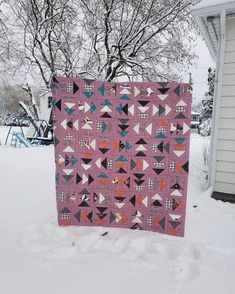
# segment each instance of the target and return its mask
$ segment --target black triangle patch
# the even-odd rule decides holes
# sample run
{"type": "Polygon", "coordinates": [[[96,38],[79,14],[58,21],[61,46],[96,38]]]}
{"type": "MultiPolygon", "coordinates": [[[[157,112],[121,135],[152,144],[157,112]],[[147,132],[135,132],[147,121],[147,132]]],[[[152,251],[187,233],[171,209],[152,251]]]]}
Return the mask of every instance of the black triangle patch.
{"type": "Polygon", "coordinates": [[[136,154],[136,156],[141,157],[145,157],[146,156],[144,152],[140,151],[136,154]]]}
{"type": "Polygon", "coordinates": [[[152,206],[158,207],[162,207],[162,205],[159,200],[155,200],[152,204],[152,206]]]}
{"type": "Polygon", "coordinates": [[[61,100],[57,101],[55,105],[56,105],[57,109],[59,109],[61,112],[61,100]]]}
{"type": "Polygon", "coordinates": [[[155,173],[159,174],[158,175],[164,171],[164,169],[156,168],[152,169],[156,172],[155,173]]]}
{"type": "Polygon", "coordinates": [[[146,174],[134,173],[134,176],[138,179],[140,179],[144,177],[145,175],[146,174]]]}
{"type": "Polygon", "coordinates": [[[161,115],[165,110],[165,108],[161,105],[159,105],[159,115],[161,115]]]}
{"type": "Polygon", "coordinates": [[[181,112],[174,118],[177,119],[186,119],[185,115],[181,112]]]}
{"type": "Polygon", "coordinates": [[[97,209],[99,212],[103,214],[105,210],[106,212],[107,208],[108,207],[97,207],[97,209]]]}
{"type": "Polygon", "coordinates": [[[135,195],[129,200],[134,207],[135,207],[136,201],[136,196],[135,195]]]}
{"type": "Polygon", "coordinates": [[[141,106],[146,106],[149,102],[150,101],[138,101],[141,106]]]}
{"type": "Polygon", "coordinates": [[[87,158],[81,158],[81,159],[85,164],[89,164],[92,160],[93,159],[87,158]]]}
{"type": "Polygon", "coordinates": [[[100,116],[103,118],[112,118],[112,117],[108,112],[104,112],[104,114],[100,116]]]}
{"type": "Polygon", "coordinates": [[[172,187],[171,185],[171,189],[183,190],[182,189],[182,187],[177,183],[175,183],[172,187]]]}
{"type": "Polygon", "coordinates": [[[174,91],[177,96],[181,95],[180,94],[180,85],[178,85],[175,89],[174,91]]]}
{"type": "Polygon", "coordinates": [[[158,90],[159,90],[161,94],[166,94],[166,92],[170,89],[168,88],[158,88],[158,90]]]}
{"type": "Polygon", "coordinates": [[[78,174],[77,173],[76,180],[76,184],[80,183],[82,181],[82,177],[78,174]]]}
{"type": "Polygon", "coordinates": [[[124,105],[122,108],[123,111],[127,116],[128,112],[128,104],[124,105]]]}
{"type": "Polygon", "coordinates": [[[88,85],[92,84],[94,81],[95,80],[89,79],[84,79],[84,82],[88,85]]]}
{"type": "Polygon", "coordinates": [[[55,136],[54,138],[54,143],[56,147],[60,142],[55,136]]]}
{"type": "Polygon", "coordinates": [[[187,161],[183,166],[182,164],[182,169],[186,172],[188,173],[189,169],[189,162],[187,161]]]}
{"type": "Polygon", "coordinates": [[[142,138],[139,140],[134,144],[147,144],[146,141],[142,138]]]}
{"type": "Polygon", "coordinates": [[[165,227],[165,217],[163,217],[159,222],[159,223],[163,230],[165,227]]]}
{"type": "Polygon", "coordinates": [[[163,148],[164,146],[162,141],[157,147],[159,150],[159,151],[163,152],[163,148]]]}
{"type": "Polygon", "coordinates": [[[88,185],[90,185],[94,180],[94,179],[90,174],[88,177],[88,185]]]}
{"type": "Polygon", "coordinates": [[[122,123],[120,124],[127,124],[129,121],[129,119],[126,119],[122,118],[118,120],[122,123]]]}
{"type": "Polygon", "coordinates": [[[89,207],[88,203],[86,201],[82,201],[79,206],[80,207],[89,207]]]}
{"type": "Polygon", "coordinates": [[[73,94],[75,94],[79,89],[79,88],[76,83],[73,82],[73,94]]]}
{"type": "Polygon", "coordinates": [[[106,169],[107,169],[107,158],[105,158],[101,163],[102,166],[106,169]]]}
{"type": "Polygon", "coordinates": [[[136,179],[138,180],[134,179],[135,183],[139,186],[143,184],[145,181],[146,180],[142,180],[136,179]]]}
{"type": "Polygon", "coordinates": [[[175,228],[179,226],[180,224],[180,222],[173,221],[169,221],[169,222],[173,228],[175,228]]]}
{"type": "Polygon", "coordinates": [[[81,212],[82,211],[77,211],[75,215],[74,215],[76,219],[80,222],[81,212]]]}
{"type": "Polygon", "coordinates": [[[138,230],[142,230],[144,229],[140,226],[141,225],[137,223],[135,224],[130,228],[133,229],[138,230]]]}
{"type": "Polygon", "coordinates": [[[124,174],[128,173],[122,168],[121,168],[116,172],[119,173],[126,173],[124,174]]]}
{"type": "Polygon", "coordinates": [[[110,150],[106,148],[99,148],[100,151],[104,154],[108,152],[110,150]]]}
{"type": "Polygon", "coordinates": [[[120,129],[124,131],[125,130],[130,126],[128,125],[118,125],[120,129]]]}
{"type": "Polygon", "coordinates": [[[89,222],[92,222],[93,212],[91,212],[87,214],[87,218],[91,221],[89,222]]]}

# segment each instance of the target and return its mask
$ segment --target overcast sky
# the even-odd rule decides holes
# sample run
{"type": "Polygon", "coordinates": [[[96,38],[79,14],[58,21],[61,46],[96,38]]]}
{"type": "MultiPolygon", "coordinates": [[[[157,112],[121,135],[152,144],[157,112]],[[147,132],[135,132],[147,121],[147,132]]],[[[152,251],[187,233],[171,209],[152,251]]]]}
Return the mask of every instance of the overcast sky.
{"type": "MultiPolygon", "coordinates": [[[[190,68],[188,71],[192,73],[193,85],[193,98],[197,100],[198,101],[202,100],[204,94],[208,89],[207,81],[208,73],[208,68],[210,67],[215,68],[215,64],[204,41],[203,41],[201,37],[198,37],[197,44],[195,51],[198,56],[198,60],[196,60],[196,65],[190,68]]],[[[184,81],[187,82],[189,81],[189,77],[188,73],[184,76],[184,81]]]]}

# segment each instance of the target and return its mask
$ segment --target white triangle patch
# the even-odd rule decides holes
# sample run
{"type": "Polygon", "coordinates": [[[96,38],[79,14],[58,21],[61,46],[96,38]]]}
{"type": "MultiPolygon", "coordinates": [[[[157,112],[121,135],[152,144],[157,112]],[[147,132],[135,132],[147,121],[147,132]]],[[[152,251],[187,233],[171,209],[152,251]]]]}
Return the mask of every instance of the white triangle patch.
{"type": "Polygon", "coordinates": [[[134,93],[135,97],[140,94],[140,93],[139,89],[135,86],[134,87],[134,93]]]}
{"type": "Polygon", "coordinates": [[[67,130],[67,119],[65,119],[65,120],[61,122],[61,126],[66,130],[67,130]]]}
{"type": "Polygon", "coordinates": [[[128,112],[132,114],[133,116],[134,114],[134,104],[128,108],[128,112]]]}
{"type": "Polygon", "coordinates": [[[163,102],[168,96],[168,94],[164,94],[166,95],[158,95],[158,96],[163,102]]]}
{"type": "Polygon", "coordinates": [[[83,127],[81,128],[83,129],[92,130],[92,128],[90,124],[89,123],[85,123],[83,127]]]}
{"type": "Polygon", "coordinates": [[[105,196],[104,198],[103,194],[100,193],[99,196],[99,204],[100,204],[105,200],[105,196]]]}
{"type": "Polygon", "coordinates": [[[67,147],[62,151],[65,152],[74,152],[74,150],[69,146],[67,147]]]}
{"type": "Polygon", "coordinates": [[[91,146],[94,151],[96,148],[96,139],[94,139],[94,140],[90,142],[90,148],[91,146]]]}
{"type": "Polygon", "coordinates": [[[151,135],[152,133],[152,124],[153,123],[149,124],[150,125],[145,128],[147,132],[151,135]]]}
{"type": "Polygon", "coordinates": [[[101,168],[101,158],[100,158],[94,163],[96,164],[98,168],[101,168]]]}
{"type": "Polygon", "coordinates": [[[73,123],[73,126],[77,131],[79,127],[78,123],[78,120],[77,120],[73,123]]]}
{"type": "Polygon", "coordinates": [[[87,170],[93,165],[85,164],[81,164],[84,169],[87,170]]]}
{"type": "Polygon", "coordinates": [[[176,155],[177,157],[181,157],[185,152],[186,151],[181,151],[173,150],[173,151],[176,155]]]}
{"type": "Polygon", "coordinates": [[[148,149],[143,145],[142,144],[140,145],[136,148],[136,151],[145,151],[148,149]]]}
{"type": "Polygon", "coordinates": [[[170,113],[172,109],[167,105],[165,107],[165,115],[169,114],[170,113]]]}
{"type": "Polygon", "coordinates": [[[66,175],[70,175],[74,170],[75,169],[63,169],[63,171],[66,175]]]}
{"type": "Polygon", "coordinates": [[[121,94],[131,94],[131,92],[126,88],[125,88],[121,90],[120,93],[121,94]]]}
{"type": "Polygon", "coordinates": [[[144,106],[138,106],[138,109],[143,113],[144,113],[150,108],[148,106],[142,107],[144,106]]]}
{"type": "Polygon", "coordinates": [[[177,129],[173,123],[171,123],[171,130],[172,132],[176,130],[177,129]]]}
{"type": "Polygon", "coordinates": [[[88,182],[88,177],[84,174],[83,173],[82,180],[82,184],[84,184],[88,182]]]}
{"type": "Polygon", "coordinates": [[[99,111],[104,112],[112,112],[112,110],[106,105],[99,111]]]}
{"type": "Polygon", "coordinates": [[[124,207],[125,203],[123,203],[115,202],[115,205],[119,208],[120,208],[124,207]]]}
{"type": "Polygon", "coordinates": [[[139,134],[140,127],[139,123],[133,128],[136,133],[139,134]]]}
{"type": "Polygon", "coordinates": [[[142,223],[141,219],[139,217],[135,217],[132,221],[132,223],[142,223]]]}
{"type": "Polygon", "coordinates": [[[180,219],[181,217],[181,215],[171,214],[168,215],[172,218],[172,220],[176,221],[180,219]]]}
{"type": "Polygon", "coordinates": [[[68,109],[71,109],[77,104],[69,102],[65,102],[65,106],[66,105],[68,109]]]}
{"type": "Polygon", "coordinates": [[[178,106],[187,106],[187,104],[182,100],[181,100],[175,105],[178,106]]]}
{"type": "Polygon", "coordinates": [[[90,105],[86,102],[85,101],[84,113],[85,113],[90,110],[90,105]]]}
{"type": "Polygon", "coordinates": [[[157,114],[159,110],[154,104],[153,107],[153,113],[152,111],[153,116],[157,114]]]}
{"type": "Polygon", "coordinates": [[[148,205],[148,196],[146,196],[142,201],[143,204],[146,208],[148,205]]]}
{"type": "Polygon", "coordinates": [[[191,129],[190,128],[186,123],[185,123],[183,123],[183,134],[184,134],[191,129]]]}
{"type": "Polygon", "coordinates": [[[149,166],[148,161],[147,163],[144,159],[143,162],[143,171],[147,169],[149,166]]]}
{"type": "Polygon", "coordinates": [[[161,202],[162,198],[159,194],[154,194],[156,195],[152,196],[152,199],[155,200],[160,200],[161,202]]]}
{"type": "Polygon", "coordinates": [[[175,191],[171,192],[171,195],[176,196],[182,196],[182,195],[179,190],[175,189],[177,190],[173,190],[175,191]]]}

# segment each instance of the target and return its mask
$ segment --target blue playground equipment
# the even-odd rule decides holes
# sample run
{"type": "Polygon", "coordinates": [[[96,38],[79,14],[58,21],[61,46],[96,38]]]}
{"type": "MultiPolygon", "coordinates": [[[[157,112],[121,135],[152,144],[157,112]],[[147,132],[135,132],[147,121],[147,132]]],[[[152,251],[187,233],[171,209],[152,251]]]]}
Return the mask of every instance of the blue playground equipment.
{"type": "Polygon", "coordinates": [[[54,143],[53,136],[53,131],[52,126],[47,123],[46,120],[40,119],[33,119],[29,117],[14,117],[6,138],[5,145],[7,145],[10,137],[10,146],[19,147],[28,147],[40,145],[49,145],[54,143]],[[12,131],[12,128],[17,128],[17,131],[12,131]]]}
{"type": "Polygon", "coordinates": [[[21,147],[23,145],[25,147],[32,147],[32,146],[29,141],[24,138],[24,136],[21,132],[17,132],[13,131],[11,140],[10,145],[11,146],[17,147],[21,147]]]}

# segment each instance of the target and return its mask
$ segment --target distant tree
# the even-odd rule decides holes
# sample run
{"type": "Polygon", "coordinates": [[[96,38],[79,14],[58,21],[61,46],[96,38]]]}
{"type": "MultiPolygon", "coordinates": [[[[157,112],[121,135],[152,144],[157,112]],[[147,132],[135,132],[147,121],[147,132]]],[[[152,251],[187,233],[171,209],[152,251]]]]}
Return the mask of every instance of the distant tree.
{"type": "Polygon", "coordinates": [[[17,116],[20,115],[24,115],[25,113],[19,103],[21,101],[26,104],[24,105],[28,105],[30,104],[30,100],[28,94],[23,90],[22,85],[5,85],[1,90],[1,97],[3,101],[4,99],[4,103],[5,111],[4,109],[5,114],[17,116]]]}
{"type": "Polygon", "coordinates": [[[208,136],[211,134],[212,122],[213,102],[214,98],[215,84],[215,80],[216,74],[215,69],[208,68],[208,92],[205,93],[205,99],[202,100],[202,110],[200,116],[200,120],[201,124],[199,126],[199,133],[203,136],[208,136]]]}
{"type": "Polygon", "coordinates": [[[205,97],[202,102],[202,111],[201,116],[202,120],[204,120],[212,117],[213,105],[214,96],[215,86],[215,76],[216,74],[215,69],[209,68],[208,71],[208,90],[205,94],[205,97]]]}

